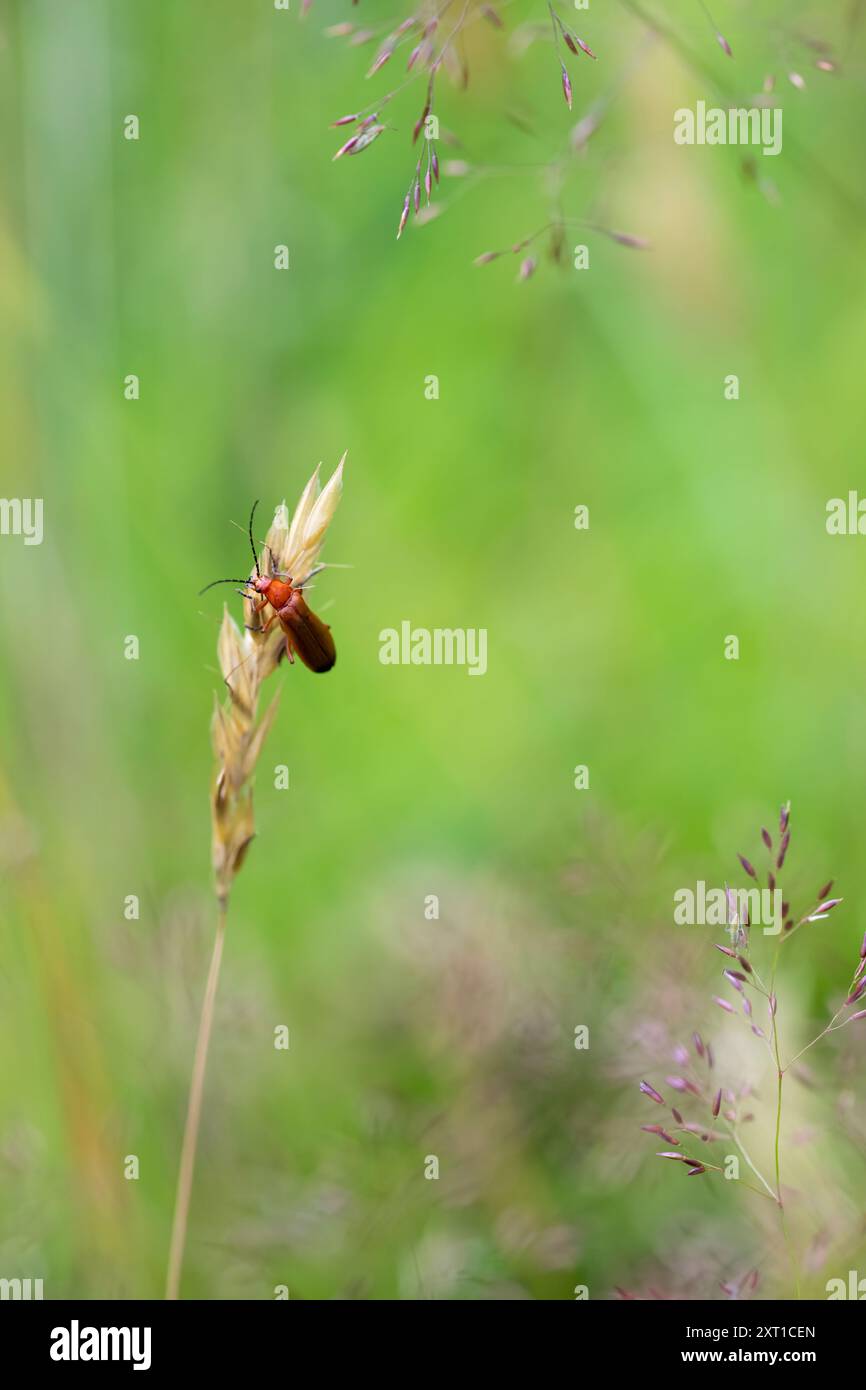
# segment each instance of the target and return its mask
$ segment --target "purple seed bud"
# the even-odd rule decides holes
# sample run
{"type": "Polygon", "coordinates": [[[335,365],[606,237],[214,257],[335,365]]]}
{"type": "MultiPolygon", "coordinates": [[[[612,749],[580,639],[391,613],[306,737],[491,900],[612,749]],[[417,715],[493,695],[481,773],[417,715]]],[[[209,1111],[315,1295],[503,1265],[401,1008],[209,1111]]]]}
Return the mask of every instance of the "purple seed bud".
{"type": "Polygon", "coordinates": [[[685,1047],[678,1044],[673,1053],[674,1060],[681,1065],[688,1066],[690,1059],[690,1055],[685,1047]]]}
{"type": "Polygon", "coordinates": [[[846,1000],[846,1005],[849,1005],[857,1001],[863,994],[866,989],[866,980],[861,980],[850,994],[846,1000]]]}
{"type": "Polygon", "coordinates": [[[738,858],[745,872],[754,879],[757,879],[757,875],[755,870],[750,861],[740,854],[738,854],[738,858]]]}
{"type": "Polygon", "coordinates": [[[333,156],[334,161],[346,154],[350,154],[358,142],[359,136],[356,134],[349,138],[339,150],[333,156]]]}
{"type": "Polygon", "coordinates": [[[706,1051],[706,1057],[708,1066],[711,1070],[714,1066],[714,1055],[710,1043],[705,1043],[706,1051]]]}
{"type": "Polygon", "coordinates": [[[738,956],[738,960],[744,970],[748,973],[752,973],[752,969],[751,965],[747,959],[742,955],[738,956]]]}
{"type": "Polygon", "coordinates": [[[777,1002],[775,994],[768,997],[768,1013],[771,1018],[775,1017],[777,1006],[777,1002]]]}
{"type": "Polygon", "coordinates": [[[660,1125],[642,1125],[641,1129],[647,1132],[653,1133],[664,1139],[676,1147],[681,1142],[671,1135],[660,1125]]]}
{"type": "Polygon", "coordinates": [[[699,1034],[697,1032],[693,1034],[693,1043],[698,1056],[703,1057],[705,1051],[703,1042],[699,1034]]]}
{"type": "Polygon", "coordinates": [[[720,1110],[722,1097],[721,1087],[717,1092],[714,1098],[712,1108],[712,1113],[714,1117],[718,1116],[720,1110]]]}
{"type": "Polygon", "coordinates": [[[771,892],[775,890],[776,886],[776,879],[774,873],[770,872],[768,874],[768,887],[771,892]]]}
{"type": "Polygon", "coordinates": [[[747,1018],[752,1016],[752,1005],[750,1000],[746,997],[743,998],[743,1011],[747,1018]]]}
{"type": "Polygon", "coordinates": [[[666,1159],[687,1162],[695,1162],[692,1160],[688,1159],[683,1155],[673,1152],[660,1151],[656,1153],[656,1156],[666,1159]]]}
{"type": "Polygon", "coordinates": [[[386,45],[378,54],[370,68],[367,74],[368,78],[373,76],[385,65],[392,55],[393,48],[386,45]]]}
{"type": "Polygon", "coordinates": [[[817,900],[821,901],[829,896],[834,882],[831,880],[820,890],[817,896],[817,900]]]}
{"type": "Polygon", "coordinates": [[[418,178],[416,178],[413,187],[413,196],[414,210],[416,214],[419,212],[420,206],[420,182],[418,178]]]}
{"type": "Polygon", "coordinates": [[[707,1171],[704,1165],[696,1164],[688,1169],[687,1176],[691,1176],[704,1174],[707,1171]]]}
{"type": "Polygon", "coordinates": [[[606,234],[614,241],[621,245],[632,249],[645,250],[649,249],[650,243],[645,239],[632,234],[610,229],[606,234]]]}
{"type": "Polygon", "coordinates": [[[576,36],[575,37],[578,46],[586,55],[595,60],[596,56],[587,44],[583,40],[576,36]]]}
{"type": "Polygon", "coordinates": [[[737,954],[734,950],[714,942],[715,949],[731,958],[737,958],[737,954]]]}
{"type": "Polygon", "coordinates": [[[861,959],[866,959],[866,933],[864,933],[863,941],[861,945],[860,952],[861,959]]]}
{"type": "Polygon", "coordinates": [[[713,1001],[722,1009],[729,1013],[733,1013],[734,1011],[732,1005],[725,1000],[717,996],[713,996],[713,1001]]]}
{"type": "Polygon", "coordinates": [[[840,897],[835,899],[829,899],[821,903],[815,910],[814,916],[830,912],[834,907],[843,901],[840,897]]]}
{"type": "Polygon", "coordinates": [[[360,118],[358,113],[346,115],[331,123],[331,128],[336,128],[357,122],[360,118]]]}
{"type": "Polygon", "coordinates": [[[424,184],[427,204],[429,205],[431,199],[432,181],[432,176],[431,169],[428,165],[425,175],[424,184]]]}
{"type": "Polygon", "coordinates": [[[721,33],[717,32],[715,36],[717,41],[727,56],[732,57],[732,50],[728,42],[721,33]]]}
{"type": "Polygon", "coordinates": [[[663,1098],[650,1084],[645,1081],[640,1081],[639,1090],[660,1105],[665,1103],[663,1098]]]}
{"type": "Polygon", "coordinates": [[[524,282],[531,277],[536,268],[536,261],[531,257],[527,257],[522,261],[519,272],[519,279],[524,282]]]}
{"type": "Polygon", "coordinates": [[[432,155],[431,164],[434,176],[437,184],[439,183],[440,179],[438,154],[434,151],[432,155]]]}
{"type": "Polygon", "coordinates": [[[790,832],[786,830],[781,840],[779,853],[776,860],[776,866],[777,870],[781,870],[783,866],[790,841],[790,832]]]}
{"type": "MultiPolygon", "coordinates": [[[[787,828],[790,816],[790,804],[781,808],[780,815],[780,833],[784,833],[787,828]]],[[[772,87],[768,88],[764,90],[772,90],[772,87]]]]}
{"type": "Polygon", "coordinates": [[[571,82],[565,65],[561,63],[562,77],[562,83],[563,91],[569,110],[571,110],[573,100],[571,82]]]}
{"type": "Polygon", "coordinates": [[[682,1125],[683,1123],[683,1118],[679,1110],[675,1107],[671,1107],[671,1112],[677,1124],[682,1125]]]}
{"type": "Polygon", "coordinates": [[[384,125],[378,124],[370,124],[365,122],[364,128],[349,139],[333,156],[333,161],[344,155],[354,155],[366,149],[385,129],[384,125]]]}
{"type": "Polygon", "coordinates": [[[765,845],[768,849],[772,849],[772,838],[769,831],[766,828],[762,827],[761,832],[762,839],[765,845]]]}
{"type": "Polygon", "coordinates": [[[408,193],[405,198],[402,212],[398,228],[397,239],[400,239],[408,218],[410,207],[410,196],[408,193]]]}
{"type": "Polygon", "coordinates": [[[858,1020],[866,1017],[866,1010],[862,1010],[857,1012],[852,1015],[850,1021],[858,1020]]]}
{"type": "Polygon", "coordinates": [[[676,1147],[681,1142],[673,1136],[666,1130],[660,1127],[659,1128],[659,1136],[676,1147]]]}

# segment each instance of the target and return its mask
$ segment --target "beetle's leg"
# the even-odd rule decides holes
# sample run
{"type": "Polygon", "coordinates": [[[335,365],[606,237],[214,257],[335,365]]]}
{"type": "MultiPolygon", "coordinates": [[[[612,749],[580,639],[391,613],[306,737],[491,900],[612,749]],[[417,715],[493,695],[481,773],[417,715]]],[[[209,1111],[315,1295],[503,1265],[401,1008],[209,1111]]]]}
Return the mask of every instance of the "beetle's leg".
{"type": "Polygon", "coordinates": [[[245,658],[232,669],[224,679],[224,683],[228,689],[230,693],[233,693],[229,678],[237,671],[241,669],[244,664],[250,659],[251,654],[245,658]]]}
{"type": "Polygon", "coordinates": [[[294,664],[294,659],[293,648],[290,635],[286,632],[286,653],[290,664],[294,664]]]}
{"type": "Polygon", "coordinates": [[[247,630],[257,632],[264,636],[268,631],[277,616],[274,612],[262,627],[258,627],[251,625],[245,625],[247,630]]]}

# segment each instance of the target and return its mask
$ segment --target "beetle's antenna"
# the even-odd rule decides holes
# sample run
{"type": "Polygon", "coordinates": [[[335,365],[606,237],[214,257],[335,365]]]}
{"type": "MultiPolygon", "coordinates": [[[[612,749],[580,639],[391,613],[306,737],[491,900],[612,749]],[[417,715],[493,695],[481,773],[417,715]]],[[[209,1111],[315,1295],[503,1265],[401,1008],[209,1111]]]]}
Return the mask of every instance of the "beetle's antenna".
{"type": "Polygon", "coordinates": [[[259,499],[254,502],[251,513],[249,523],[249,537],[254,559],[257,576],[261,579],[261,572],[259,566],[259,562],[253,537],[253,520],[256,509],[258,505],[259,499]]]}
{"type": "Polygon", "coordinates": [[[226,578],[213,581],[202,588],[199,592],[199,596],[212,587],[222,583],[238,583],[249,587],[252,582],[248,579],[244,579],[226,578]]]}

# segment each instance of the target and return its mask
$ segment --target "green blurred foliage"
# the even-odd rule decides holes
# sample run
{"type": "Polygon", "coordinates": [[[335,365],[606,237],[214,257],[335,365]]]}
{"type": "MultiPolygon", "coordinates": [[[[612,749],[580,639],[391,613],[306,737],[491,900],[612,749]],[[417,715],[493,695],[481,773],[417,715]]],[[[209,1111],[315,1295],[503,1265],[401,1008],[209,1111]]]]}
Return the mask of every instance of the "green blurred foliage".
{"type": "MultiPolygon", "coordinates": [[[[776,1222],[721,1183],[688,1184],[653,1159],[638,1077],[664,1075],[667,1041],[708,1020],[717,973],[707,934],[672,927],[671,893],[698,877],[723,882],[783,799],[794,803],[791,875],[805,897],[833,873],[846,901],[830,924],[801,935],[784,965],[791,1035],[806,1042],[840,998],[864,925],[864,540],[826,535],[825,502],[862,486],[864,315],[863,62],[854,6],[731,4],[718,18],[736,56],[725,58],[698,6],[652,8],[683,41],[649,40],[632,4],[595,5],[575,20],[600,59],[571,62],[576,110],[569,116],[546,38],[518,58],[490,25],[471,29],[469,89],[442,86],[440,121],[462,141],[442,154],[494,172],[443,180],[443,215],[395,240],[421,86],[387,108],[393,126],[362,156],[331,162],[341,134],[328,124],[389,88],[389,70],[364,83],[372,52],[322,35],[332,23],[393,18],[383,0],[317,0],[306,19],[258,3],[25,0],[2,10],[2,492],[45,499],[45,544],[0,539],[3,929],[0,981],[0,1274],[45,1277],[47,1296],[160,1296],[191,1054],[212,929],[207,796],[221,592],[195,598],[201,584],[247,564],[241,526],[255,497],[293,502],[319,458],[328,470],[348,447],[345,494],[330,534],[317,600],[336,636],[339,663],[326,679],[282,668],[283,702],[257,784],[258,837],[234,893],[183,1286],[187,1296],[373,1298],[572,1298],[575,1284],[717,1296],[719,1280],[759,1265],[763,1292],[791,1291],[776,1222]],[[756,90],[775,71],[786,127],[783,155],[755,161],[779,198],[764,196],[736,149],[677,148],[670,137],[674,108],[756,90]],[[557,196],[564,213],[648,238],[646,253],[570,227],[591,249],[588,273],[541,261],[524,285],[511,255],[479,269],[475,255],[514,243],[548,222],[557,196]],[[489,672],[380,665],[379,631],[407,619],[417,626],[487,628],[489,672]],[[607,120],[555,190],[546,164],[565,150],[574,120],[614,89],[607,120]],[[819,74],[802,33],[833,43],[841,71],[819,74]],[[276,792],[268,769],[287,762],[292,788],[276,792]],[[292,1030],[288,1055],[272,1048],[278,1023],[292,1030]],[[575,764],[590,765],[590,790],[573,790],[575,764]],[[727,633],[740,635],[740,661],[722,659],[727,633]],[[140,375],[141,400],[124,400],[126,374],[140,375]],[[589,1052],[572,1047],[577,1024],[591,1026],[589,1052]],[[140,116],[141,139],[122,138],[126,114],[140,116]],[[273,270],[278,243],[290,246],[291,270],[273,270]],[[140,660],[123,659],[125,635],[139,636],[140,660]],[[440,921],[422,915],[429,893],[441,896],[440,921]],[[140,895],[140,920],[124,921],[123,902],[140,895]],[[740,400],[724,400],[727,374],[740,376],[740,400]],[[129,1153],[140,1156],[140,1180],[122,1178],[129,1153]],[[440,1157],[440,1181],[422,1177],[429,1153],[440,1157]],[[579,503],[591,508],[588,532],[572,524],[579,503]]],[[[813,1052],[814,1081],[785,1120],[792,1165],[817,1163],[831,1209],[793,1216],[815,1280],[856,1265],[862,1146],[838,1120],[864,1045],[857,1039],[813,1052]],[[817,1130],[820,1164],[797,1127],[817,1130]]],[[[508,27],[546,21],[542,6],[522,0],[504,11],[508,27]]]]}

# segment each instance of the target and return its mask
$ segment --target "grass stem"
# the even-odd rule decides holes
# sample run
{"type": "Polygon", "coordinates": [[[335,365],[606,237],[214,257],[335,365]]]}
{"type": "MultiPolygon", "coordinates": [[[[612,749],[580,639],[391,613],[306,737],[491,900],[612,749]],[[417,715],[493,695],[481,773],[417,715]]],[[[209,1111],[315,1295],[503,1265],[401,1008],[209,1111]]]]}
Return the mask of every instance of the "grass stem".
{"type": "Polygon", "coordinates": [[[192,1072],[187,1113],[183,1139],[171,1239],[165,1297],[168,1301],[178,1299],[184,1254],[203,1096],[204,1084],[223,950],[227,918],[227,902],[222,898],[219,904],[216,933],[200,1019],[192,1072]]]}

